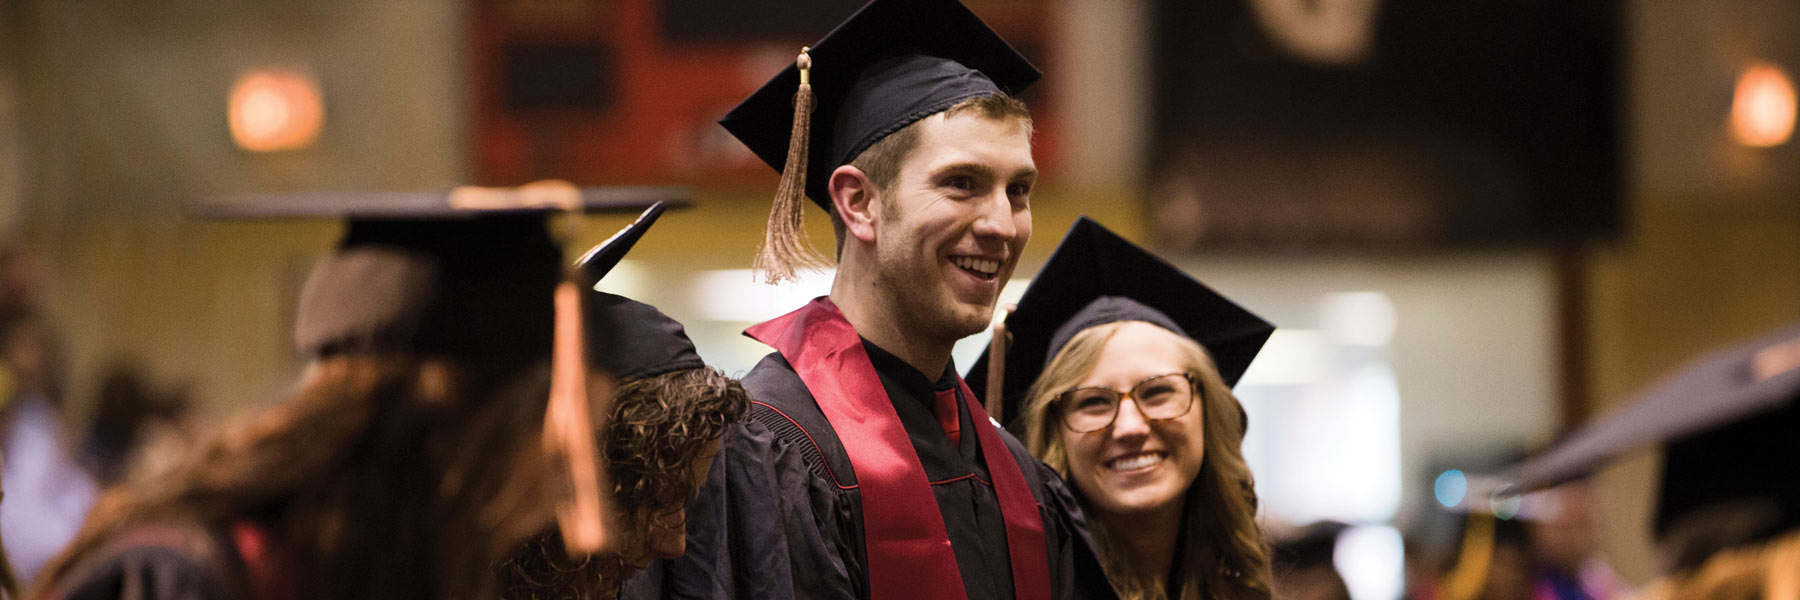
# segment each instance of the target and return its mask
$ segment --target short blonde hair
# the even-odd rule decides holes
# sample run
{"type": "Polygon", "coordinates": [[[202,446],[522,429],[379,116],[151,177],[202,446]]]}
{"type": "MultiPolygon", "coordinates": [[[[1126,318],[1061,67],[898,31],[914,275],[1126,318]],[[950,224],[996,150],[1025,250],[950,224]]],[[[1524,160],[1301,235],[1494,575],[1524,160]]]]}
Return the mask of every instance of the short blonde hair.
{"type": "MultiPolygon", "coordinates": [[[[848,163],[867,173],[881,191],[887,191],[897,179],[903,164],[920,142],[920,125],[926,120],[922,118],[875,142],[848,163]]],[[[986,118],[998,121],[1014,120],[1025,129],[1028,138],[1033,126],[1029,109],[1022,101],[1004,94],[991,94],[965,99],[940,112],[947,117],[970,111],[986,118]]]]}
{"type": "MultiPolygon", "coordinates": [[[[1243,432],[1239,403],[1203,347],[1189,338],[1169,332],[1178,345],[1182,367],[1195,374],[1199,384],[1204,435],[1204,459],[1200,473],[1190,485],[1184,501],[1184,548],[1176,553],[1186,559],[1180,590],[1164,590],[1163,598],[1217,598],[1268,597],[1272,588],[1268,544],[1255,519],[1256,507],[1252,477],[1241,451],[1243,432]]],[[[1081,331],[1054,357],[1026,394],[1026,443],[1031,452],[1068,479],[1069,463],[1055,401],[1059,394],[1076,386],[1092,372],[1109,340],[1129,321],[1101,324],[1081,331]]],[[[1154,590],[1162,581],[1134,581],[1100,520],[1089,521],[1099,545],[1103,567],[1124,598],[1160,597],[1154,590]]],[[[1084,501],[1084,508],[1093,513],[1093,505],[1084,501]]]]}
{"type": "MultiPolygon", "coordinates": [[[[922,123],[927,119],[922,118],[878,140],[847,163],[857,168],[870,177],[880,192],[888,192],[897,180],[905,162],[920,143],[922,123]]],[[[1002,94],[989,94],[963,100],[938,113],[947,117],[968,111],[973,111],[986,118],[998,121],[1013,121],[1023,128],[1028,138],[1033,130],[1033,122],[1028,106],[1013,96],[1002,94]]],[[[841,217],[826,199],[836,241],[836,252],[841,257],[845,234],[845,226],[841,217]]]]}

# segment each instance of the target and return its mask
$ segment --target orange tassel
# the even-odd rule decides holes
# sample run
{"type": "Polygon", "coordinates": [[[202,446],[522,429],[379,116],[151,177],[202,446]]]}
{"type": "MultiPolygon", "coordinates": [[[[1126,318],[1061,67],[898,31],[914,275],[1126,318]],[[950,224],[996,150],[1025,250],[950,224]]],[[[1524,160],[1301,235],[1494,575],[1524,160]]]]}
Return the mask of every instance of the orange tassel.
{"type": "Polygon", "coordinates": [[[582,327],[580,286],[566,279],[555,291],[555,333],[551,367],[551,387],[544,427],[543,449],[554,459],[565,464],[569,471],[570,496],[558,502],[556,517],[568,551],[573,557],[596,553],[605,548],[608,538],[608,520],[612,514],[609,479],[596,449],[596,432],[602,431],[612,398],[610,385],[604,386],[594,404],[598,417],[590,413],[589,385],[582,327]]]}
{"type": "Polygon", "coordinates": [[[805,190],[810,140],[810,119],[814,104],[810,76],[811,60],[808,47],[803,49],[796,62],[801,77],[795,99],[795,111],[788,152],[763,239],[753,263],[753,268],[763,274],[764,282],[774,284],[797,279],[797,271],[829,268],[833,262],[813,248],[804,226],[805,190]]]}

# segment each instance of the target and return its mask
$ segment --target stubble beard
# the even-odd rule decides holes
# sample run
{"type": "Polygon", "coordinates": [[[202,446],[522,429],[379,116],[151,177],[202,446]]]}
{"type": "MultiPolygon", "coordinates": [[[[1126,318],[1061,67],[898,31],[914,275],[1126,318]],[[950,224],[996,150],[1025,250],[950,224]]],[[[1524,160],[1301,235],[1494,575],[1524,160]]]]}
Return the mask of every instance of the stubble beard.
{"type": "Polygon", "coordinates": [[[922,265],[918,259],[896,252],[882,251],[874,284],[880,292],[889,315],[908,335],[946,344],[952,344],[961,339],[980,332],[988,324],[986,319],[966,319],[960,315],[962,304],[951,296],[938,270],[942,267],[934,260],[922,265]]]}

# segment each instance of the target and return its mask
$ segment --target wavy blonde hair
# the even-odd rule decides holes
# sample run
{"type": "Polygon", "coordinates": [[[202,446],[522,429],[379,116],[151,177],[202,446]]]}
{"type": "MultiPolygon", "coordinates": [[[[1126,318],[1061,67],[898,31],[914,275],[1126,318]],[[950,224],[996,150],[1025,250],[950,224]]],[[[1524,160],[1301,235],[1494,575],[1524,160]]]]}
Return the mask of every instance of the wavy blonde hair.
{"type": "MultiPolygon", "coordinates": [[[[1176,557],[1184,563],[1175,569],[1182,574],[1178,590],[1167,590],[1162,580],[1145,581],[1132,575],[1117,544],[1099,520],[1090,520],[1106,574],[1122,597],[1129,600],[1171,598],[1194,600],[1221,598],[1270,598],[1272,586],[1268,544],[1256,521],[1256,505],[1252,475],[1241,453],[1243,431],[1238,402],[1202,346],[1185,336],[1175,335],[1184,368],[1196,374],[1201,387],[1204,459],[1201,470],[1184,495],[1183,530],[1176,557]]],[[[1057,421],[1056,396],[1077,385],[1093,371],[1106,344],[1127,321],[1094,326],[1079,333],[1054,357],[1027,393],[1026,441],[1031,452],[1068,479],[1070,466],[1057,421]]],[[[1095,507],[1082,496],[1083,507],[1092,515],[1095,507]]]]}
{"type": "Polygon", "coordinates": [[[1702,598],[1726,600],[1774,600],[1800,597],[1800,532],[1790,532],[1764,543],[1718,552],[1696,568],[1662,578],[1648,585],[1638,596],[1638,600],[1673,600],[1687,598],[1702,598]]]}

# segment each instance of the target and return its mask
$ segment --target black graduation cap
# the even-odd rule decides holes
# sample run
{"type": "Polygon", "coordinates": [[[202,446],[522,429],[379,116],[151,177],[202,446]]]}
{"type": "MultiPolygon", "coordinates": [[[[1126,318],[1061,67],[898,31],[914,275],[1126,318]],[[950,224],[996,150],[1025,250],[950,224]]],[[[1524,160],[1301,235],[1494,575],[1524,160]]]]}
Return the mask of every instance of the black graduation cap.
{"type": "Polygon", "coordinates": [[[719,123],[784,177],[771,217],[765,248],[780,246],[787,254],[775,259],[799,266],[811,266],[810,248],[792,248],[801,232],[801,193],[829,212],[831,203],[826,191],[830,173],[891,133],[966,99],[987,95],[1017,93],[1040,77],[1039,71],[957,0],[873,0],[811,47],[808,52],[729,112],[719,123]],[[789,156],[806,157],[789,165],[789,156]]]}
{"type": "MultiPolygon", "coordinates": [[[[1004,369],[1003,415],[1019,415],[1027,391],[1055,354],[1083,329],[1110,322],[1131,320],[1150,322],[1199,342],[1211,355],[1226,385],[1235,385],[1275,329],[1273,325],[1242,308],[1175,267],[1084,216],[1077,220],[1004,323],[1011,338],[1004,369]]],[[[989,357],[984,353],[969,371],[967,380],[986,383],[989,357]]],[[[973,385],[972,389],[985,398],[987,385],[973,385]]]]}
{"type": "Polygon", "coordinates": [[[606,370],[621,381],[628,381],[680,370],[700,368],[706,366],[680,323],[651,305],[618,295],[594,290],[595,286],[628,252],[664,211],[665,205],[659,202],[643,212],[637,220],[606,241],[590,250],[579,262],[584,284],[584,322],[589,340],[587,347],[590,362],[606,370]]]}
{"type": "Polygon", "coordinates": [[[1800,527],[1800,480],[1793,476],[1794,465],[1800,465],[1800,348],[1800,322],[1769,333],[1757,339],[1705,355],[1648,388],[1622,408],[1581,429],[1549,449],[1506,471],[1513,491],[1526,491],[1580,478],[1632,450],[1657,444],[1666,447],[1655,528],[1657,538],[1666,538],[1686,517],[1729,505],[1754,504],[1766,513],[1764,520],[1745,542],[1800,527]]]}
{"type": "Polygon", "coordinates": [[[509,363],[543,359],[552,347],[554,311],[551,293],[564,277],[564,255],[547,230],[547,214],[558,211],[593,213],[635,211],[660,202],[686,204],[688,193],[675,188],[578,188],[562,182],[542,182],[517,188],[464,187],[434,192],[269,194],[245,196],[236,201],[192,207],[201,218],[242,220],[313,218],[340,218],[349,222],[336,250],[313,268],[296,308],[295,343],[303,354],[314,357],[341,354],[404,353],[448,356],[479,361],[509,363]]]}

